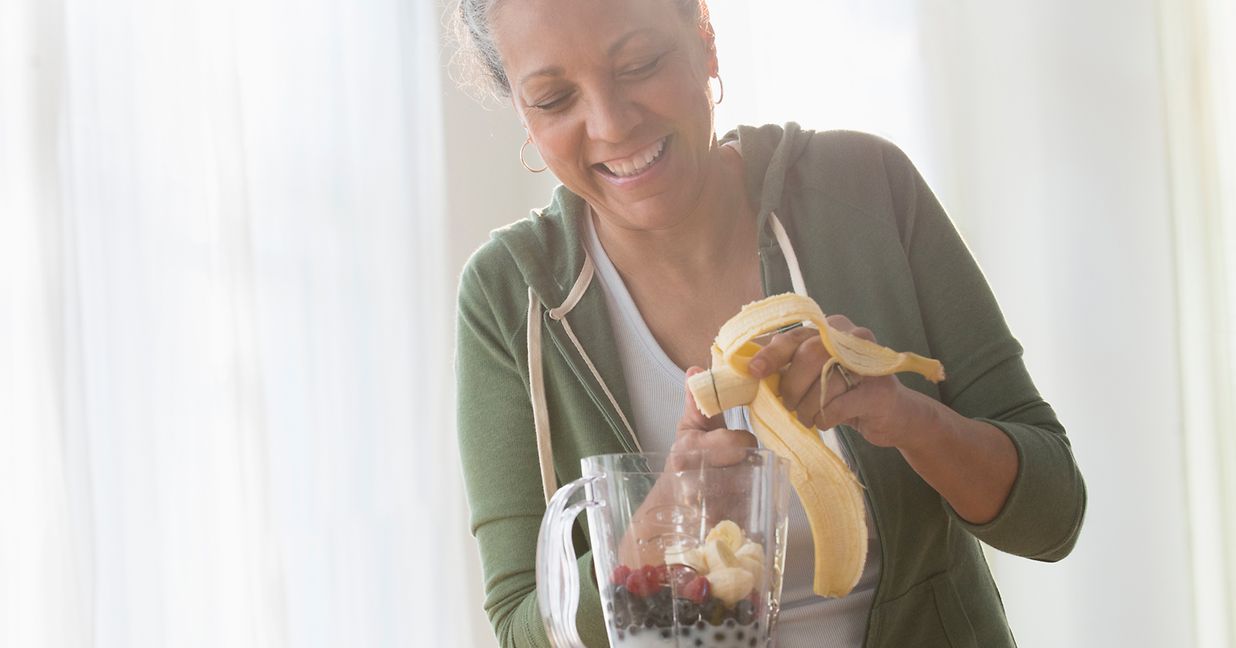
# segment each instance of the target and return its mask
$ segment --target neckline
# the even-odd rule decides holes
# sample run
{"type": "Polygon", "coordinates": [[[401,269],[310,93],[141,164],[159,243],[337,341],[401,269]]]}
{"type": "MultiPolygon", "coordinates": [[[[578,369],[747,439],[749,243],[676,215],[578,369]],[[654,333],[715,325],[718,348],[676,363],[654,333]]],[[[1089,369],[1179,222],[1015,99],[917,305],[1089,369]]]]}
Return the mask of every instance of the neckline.
{"type": "Polygon", "coordinates": [[[590,207],[585,214],[585,233],[600,279],[618,304],[623,320],[631,327],[639,341],[654,362],[667,376],[680,382],[685,381],[686,373],[672,361],[653,335],[616,268],[608,256],[595,228],[593,211],[590,207]]]}

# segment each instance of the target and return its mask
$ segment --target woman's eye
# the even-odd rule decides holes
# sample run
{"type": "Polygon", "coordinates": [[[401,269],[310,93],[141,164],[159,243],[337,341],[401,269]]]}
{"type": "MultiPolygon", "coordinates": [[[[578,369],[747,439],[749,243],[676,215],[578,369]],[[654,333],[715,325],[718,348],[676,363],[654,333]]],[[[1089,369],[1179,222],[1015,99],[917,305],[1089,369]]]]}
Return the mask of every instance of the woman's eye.
{"type": "Polygon", "coordinates": [[[551,111],[563,107],[571,96],[568,94],[534,104],[533,103],[532,107],[539,110],[546,111],[551,111]]]}
{"type": "Polygon", "coordinates": [[[661,60],[661,56],[659,56],[646,63],[632,68],[628,68],[624,73],[625,75],[636,76],[646,74],[654,70],[661,60]]]}

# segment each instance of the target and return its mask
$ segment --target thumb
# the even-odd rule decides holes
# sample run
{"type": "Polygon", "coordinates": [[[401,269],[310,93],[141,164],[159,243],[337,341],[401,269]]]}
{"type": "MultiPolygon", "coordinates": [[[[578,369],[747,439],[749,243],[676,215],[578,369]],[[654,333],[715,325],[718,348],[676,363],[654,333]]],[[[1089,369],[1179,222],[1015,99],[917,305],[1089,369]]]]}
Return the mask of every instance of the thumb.
{"type": "MultiPolygon", "coordinates": [[[[686,430],[707,431],[725,426],[723,413],[713,417],[706,417],[700,411],[691,390],[684,385],[685,396],[684,401],[684,410],[678,426],[679,432],[686,430]]],[[[697,366],[692,366],[687,369],[686,375],[688,379],[693,376],[705,370],[697,366]]]]}

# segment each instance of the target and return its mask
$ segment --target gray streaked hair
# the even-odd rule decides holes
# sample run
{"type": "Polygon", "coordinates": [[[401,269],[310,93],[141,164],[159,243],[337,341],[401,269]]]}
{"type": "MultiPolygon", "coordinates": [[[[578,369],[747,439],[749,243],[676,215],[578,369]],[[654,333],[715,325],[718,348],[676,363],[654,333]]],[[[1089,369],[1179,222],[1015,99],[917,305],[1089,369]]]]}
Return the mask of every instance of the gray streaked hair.
{"type": "MultiPolygon", "coordinates": [[[[490,24],[490,15],[501,0],[457,0],[456,8],[452,12],[450,32],[453,36],[455,49],[452,59],[455,80],[465,87],[478,91],[482,98],[486,95],[501,98],[509,97],[511,93],[510,82],[506,75],[490,24]]],[[[676,6],[685,19],[704,25],[708,20],[708,10],[705,0],[667,0],[676,6]]]]}

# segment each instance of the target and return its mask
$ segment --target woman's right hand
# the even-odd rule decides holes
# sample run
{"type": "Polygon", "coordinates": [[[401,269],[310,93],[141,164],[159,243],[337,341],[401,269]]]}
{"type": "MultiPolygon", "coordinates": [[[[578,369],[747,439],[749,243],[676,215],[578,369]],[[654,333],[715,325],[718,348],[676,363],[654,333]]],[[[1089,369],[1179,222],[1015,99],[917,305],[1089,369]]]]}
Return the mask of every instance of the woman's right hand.
{"type": "MultiPolygon", "coordinates": [[[[705,526],[710,529],[712,524],[731,515],[727,503],[743,501],[745,495],[742,491],[749,480],[724,478],[725,473],[714,473],[702,484],[698,470],[702,458],[708,467],[730,466],[743,460],[746,450],[759,446],[755,438],[749,431],[725,429],[723,415],[709,418],[700,413],[691,392],[687,388],[683,414],[677,426],[676,435],[665,469],[640,506],[632,515],[631,525],[620,544],[619,552],[622,563],[632,565],[657,564],[663,560],[664,546],[651,540],[661,535],[679,533],[678,522],[661,521],[657,513],[667,508],[688,505],[701,499],[700,488],[705,489],[702,498],[712,503],[705,514],[705,526]],[[703,455],[690,455],[696,451],[708,451],[703,455]]],[[[692,366],[687,372],[688,377],[704,370],[692,366]]]]}
{"type": "MultiPolygon", "coordinates": [[[[757,440],[750,432],[725,428],[724,416],[705,417],[699,410],[691,392],[688,387],[685,391],[684,411],[677,427],[675,440],[670,449],[670,453],[684,453],[694,451],[707,451],[708,464],[712,466],[727,466],[739,462],[744,455],[744,451],[758,447],[757,440]]],[[[695,467],[687,457],[671,457],[671,469],[683,470],[695,467]]],[[[687,369],[687,378],[704,371],[701,367],[694,366],[687,369]]]]}

